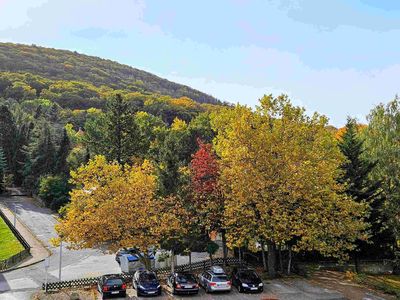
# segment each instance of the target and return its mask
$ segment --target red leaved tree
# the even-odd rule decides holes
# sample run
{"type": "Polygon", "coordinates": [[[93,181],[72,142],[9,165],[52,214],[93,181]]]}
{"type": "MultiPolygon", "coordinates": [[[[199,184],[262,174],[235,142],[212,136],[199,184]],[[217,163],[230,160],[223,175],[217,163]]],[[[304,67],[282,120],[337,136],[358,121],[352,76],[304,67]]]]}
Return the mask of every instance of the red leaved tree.
{"type": "Polygon", "coordinates": [[[219,181],[220,171],[217,158],[212,149],[212,144],[203,143],[199,138],[198,141],[199,149],[196,153],[192,155],[191,166],[191,182],[195,206],[201,216],[201,218],[205,227],[209,232],[216,231],[222,233],[224,258],[226,258],[227,254],[225,239],[225,231],[223,227],[224,199],[221,187],[220,188],[219,181]]]}

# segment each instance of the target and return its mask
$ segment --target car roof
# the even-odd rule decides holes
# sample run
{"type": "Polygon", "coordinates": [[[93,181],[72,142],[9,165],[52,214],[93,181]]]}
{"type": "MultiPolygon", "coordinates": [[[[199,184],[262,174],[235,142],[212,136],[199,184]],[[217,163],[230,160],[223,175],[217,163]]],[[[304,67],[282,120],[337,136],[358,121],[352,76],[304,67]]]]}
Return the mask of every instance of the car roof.
{"type": "Polygon", "coordinates": [[[220,274],[225,274],[225,272],[223,268],[219,266],[213,266],[208,270],[212,273],[217,275],[220,274]]]}
{"type": "Polygon", "coordinates": [[[173,276],[195,276],[195,275],[194,273],[186,272],[177,272],[173,274],[175,275],[173,276]]]}
{"type": "Polygon", "coordinates": [[[110,279],[114,278],[119,279],[123,279],[123,277],[121,275],[117,274],[106,274],[101,276],[103,277],[101,278],[106,279],[110,279]]]}

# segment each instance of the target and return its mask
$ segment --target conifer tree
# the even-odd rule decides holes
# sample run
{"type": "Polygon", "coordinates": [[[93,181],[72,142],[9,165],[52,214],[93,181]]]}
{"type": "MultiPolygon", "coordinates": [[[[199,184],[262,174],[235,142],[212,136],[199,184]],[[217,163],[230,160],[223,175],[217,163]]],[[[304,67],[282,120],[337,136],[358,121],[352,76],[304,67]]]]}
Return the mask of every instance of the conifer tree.
{"type": "Polygon", "coordinates": [[[9,171],[13,172],[15,168],[15,161],[14,157],[15,153],[16,126],[11,112],[10,111],[7,106],[1,104],[0,109],[0,147],[2,147],[5,158],[9,171]]]}
{"type": "Polygon", "coordinates": [[[33,133],[30,144],[26,147],[27,159],[25,165],[24,175],[26,176],[24,186],[29,190],[34,190],[37,188],[38,180],[41,176],[53,174],[54,172],[55,156],[56,150],[53,141],[50,126],[45,120],[41,120],[37,125],[33,133]]]}
{"type": "Polygon", "coordinates": [[[359,136],[357,127],[358,127],[356,120],[351,118],[348,118],[344,133],[339,142],[339,147],[341,151],[346,158],[346,160],[341,166],[344,172],[343,176],[340,181],[347,184],[346,193],[359,202],[363,201],[372,202],[379,192],[379,183],[370,181],[369,175],[375,166],[375,163],[369,161],[363,157],[364,150],[363,141],[359,136]]]}
{"type": "Polygon", "coordinates": [[[6,159],[3,151],[1,147],[0,148],[0,193],[2,193],[5,189],[4,183],[4,179],[6,168],[6,159]]]}
{"type": "Polygon", "coordinates": [[[69,154],[70,147],[70,143],[68,135],[66,129],[64,129],[63,132],[63,137],[61,141],[56,155],[55,162],[55,169],[54,173],[66,176],[68,176],[69,170],[67,163],[67,158],[69,154]]]}
{"type": "Polygon", "coordinates": [[[116,94],[107,104],[106,122],[106,137],[108,149],[106,156],[111,160],[116,160],[120,165],[130,161],[133,156],[138,152],[139,146],[139,133],[138,128],[134,121],[134,116],[130,108],[129,103],[122,98],[120,94],[116,94]]]}
{"type": "Polygon", "coordinates": [[[358,268],[358,257],[361,255],[365,256],[373,253],[378,254],[373,249],[379,252],[378,248],[382,241],[378,241],[383,238],[381,225],[382,217],[381,212],[383,199],[379,197],[380,191],[380,183],[371,179],[370,175],[376,163],[367,160],[363,154],[365,150],[364,147],[364,141],[360,136],[358,130],[359,126],[354,118],[348,118],[344,131],[338,145],[346,160],[342,165],[343,175],[338,181],[347,185],[345,193],[358,202],[364,202],[368,204],[369,208],[368,215],[365,220],[370,224],[371,236],[371,241],[376,243],[371,244],[364,241],[358,241],[357,243],[359,254],[356,249],[353,254],[356,264],[356,271],[358,268]]]}

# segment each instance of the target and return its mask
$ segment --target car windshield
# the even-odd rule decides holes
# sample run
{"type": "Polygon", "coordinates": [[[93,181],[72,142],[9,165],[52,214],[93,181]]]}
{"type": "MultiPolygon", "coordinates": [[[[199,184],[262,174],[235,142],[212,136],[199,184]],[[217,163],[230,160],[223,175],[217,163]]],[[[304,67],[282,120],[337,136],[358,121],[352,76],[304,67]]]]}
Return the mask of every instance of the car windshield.
{"type": "Polygon", "coordinates": [[[106,281],[106,285],[110,286],[115,285],[122,285],[123,283],[124,282],[120,279],[109,279],[106,281]]]}
{"type": "Polygon", "coordinates": [[[228,281],[228,279],[226,275],[220,275],[216,276],[214,275],[212,279],[213,282],[224,282],[228,281]]]}
{"type": "Polygon", "coordinates": [[[156,274],[150,273],[141,273],[139,278],[140,278],[141,281],[156,281],[157,279],[155,275],[156,274]]]}
{"type": "Polygon", "coordinates": [[[181,274],[177,276],[177,281],[181,283],[193,282],[197,282],[196,281],[195,277],[191,274],[181,274]]]}
{"type": "Polygon", "coordinates": [[[244,280],[246,280],[253,281],[258,280],[258,276],[255,272],[251,271],[246,271],[242,272],[239,272],[239,277],[244,280]]]}

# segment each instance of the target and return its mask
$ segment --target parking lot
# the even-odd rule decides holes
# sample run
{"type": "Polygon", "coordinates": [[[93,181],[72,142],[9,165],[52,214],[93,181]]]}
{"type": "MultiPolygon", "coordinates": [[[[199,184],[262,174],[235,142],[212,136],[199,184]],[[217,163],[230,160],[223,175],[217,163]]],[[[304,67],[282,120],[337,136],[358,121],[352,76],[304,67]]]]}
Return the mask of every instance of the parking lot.
{"type": "MultiPolygon", "coordinates": [[[[310,284],[304,280],[298,279],[288,281],[276,280],[264,282],[264,292],[260,294],[248,294],[238,293],[237,289],[232,287],[232,291],[228,293],[220,293],[206,294],[204,289],[200,289],[199,295],[172,295],[168,287],[164,286],[162,295],[157,297],[137,297],[135,289],[127,289],[128,294],[125,298],[115,297],[111,299],[126,299],[205,299],[209,300],[216,299],[220,300],[237,299],[268,299],[291,300],[311,300],[315,299],[326,300],[343,300],[345,299],[341,293],[316,286],[310,284]]],[[[101,299],[100,294],[97,299],[101,299]]]]}

